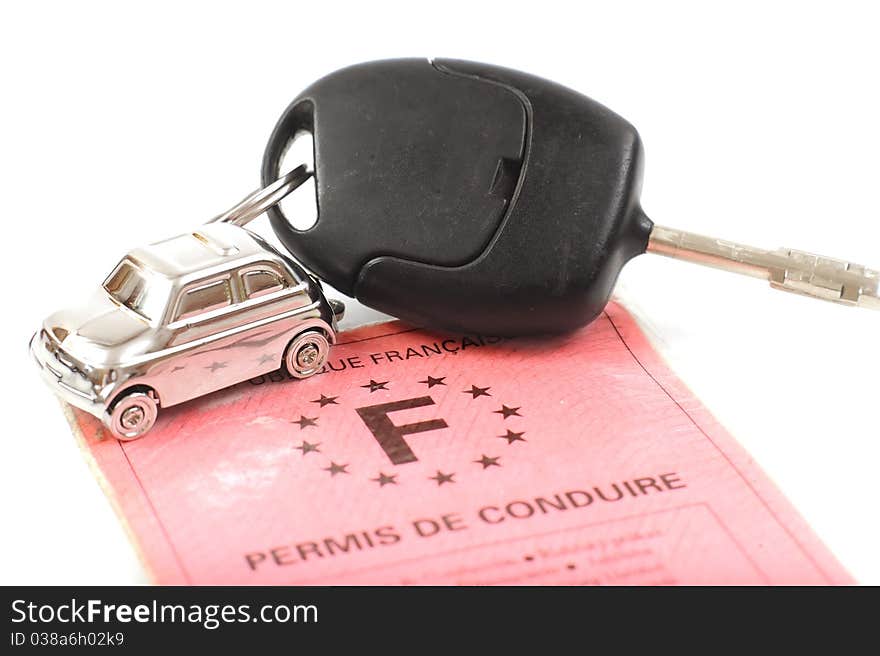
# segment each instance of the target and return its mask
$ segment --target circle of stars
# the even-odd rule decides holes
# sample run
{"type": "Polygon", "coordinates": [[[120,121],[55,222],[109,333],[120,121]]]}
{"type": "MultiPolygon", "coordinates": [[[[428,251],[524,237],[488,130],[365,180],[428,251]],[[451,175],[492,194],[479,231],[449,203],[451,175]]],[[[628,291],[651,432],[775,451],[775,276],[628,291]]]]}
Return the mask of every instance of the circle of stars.
{"type": "MultiPolygon", "coordinates": [[[[368,479],[380,488],[399,485],[399,474],[390,474],[380,471],[375,477],[368,479]]],[[[481,471],[501,466],[501,456],[484,454],[471,462],[480,466],[481,471]]],[[[491,387],[472,384],[469,389],[461,390],[465,394],[469,394],[472,401],[485,397],[492,398],[491,387]]],[[[439,470],[427,480],[434,481],[437,487],[456,483],[456,472],[445,472],[439,470]]],[[[351,474],[348,463],[340,463],[330,460],[328,466],[320,468],[334,478],[341,474],[351,474]]],[[[492,410],[492,414],[499,414],[504,422],[512,417],[523,417],[520,413],[521,406],[512,407],[503,403],[499,409],[492,410]]],[[[331,405],[339,405],[340,395],[331,396],[320,393],[319,398],[310,400],[309,403],[317,404],[319,410],[331,405]]],[[[295,449],[300,451],[303,457],[311,453],[321,454],[321,442],[311,443],[303,439],[295,449]]],[[[508,428],[505,434],[496,437],[507,440],[507,446],[519,442],[527,442],[524,437],[525,431],[515,431],[508,428]]],[[[446,376],[434,376],[428,375],[425,379],[416,381],[429,389],[440,386],[446,387],[446,376]]],[[[390,381],[378,381],[370,379],[368,383],[359,386],[367,391],[371,394],[382,389],[388,392],[390,381]]],[[[318,426],[319,417],[300,415],[299,419],[290,422],[299,426],[299,430],[318,426]]]]}

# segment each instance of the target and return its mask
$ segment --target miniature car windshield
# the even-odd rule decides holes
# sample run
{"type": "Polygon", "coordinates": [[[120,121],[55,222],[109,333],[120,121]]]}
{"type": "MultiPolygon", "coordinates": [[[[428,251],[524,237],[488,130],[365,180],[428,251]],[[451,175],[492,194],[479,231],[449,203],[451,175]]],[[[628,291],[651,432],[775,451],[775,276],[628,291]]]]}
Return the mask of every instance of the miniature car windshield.
{"type": "Polygon", "coordinates": [[[159,284],[158,277],[137,266],[127,258],[122,260],[104,282],[104,288],[112,298],[120,304],[139,314],[148,321],[161,318],[167,298],[163,285],[159,284]]]}

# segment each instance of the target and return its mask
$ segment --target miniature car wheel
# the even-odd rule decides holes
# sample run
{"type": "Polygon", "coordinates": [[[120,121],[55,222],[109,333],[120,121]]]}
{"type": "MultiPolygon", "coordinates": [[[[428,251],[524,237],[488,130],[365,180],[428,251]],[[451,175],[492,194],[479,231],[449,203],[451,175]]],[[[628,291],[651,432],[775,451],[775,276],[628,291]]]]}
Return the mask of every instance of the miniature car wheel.
{"type": "Polygon", "coordinates": [[[317,330],[307,330],[300,334],[291,341],[285,353],[284,364],[289,374],[296,378],[306,378],[319,372],[326,362],[329,354],[330,344],[325,334],[317,330]]]}
{"type": "Polygon", "coordinates": [[[156,420],[158,412],[158,403],[153,396],[145,392],[133,392],[120,399],[106,415],[106,423],[112,434],[119,440],[131,440],[139,438],[151,429],[156,420]]]}

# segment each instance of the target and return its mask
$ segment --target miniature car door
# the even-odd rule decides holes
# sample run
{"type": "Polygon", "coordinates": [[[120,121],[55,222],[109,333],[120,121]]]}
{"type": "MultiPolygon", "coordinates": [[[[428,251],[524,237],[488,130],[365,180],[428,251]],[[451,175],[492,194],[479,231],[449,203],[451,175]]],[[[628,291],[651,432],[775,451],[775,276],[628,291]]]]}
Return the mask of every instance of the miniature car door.
{"type": "Polygon", "coordinates": [[[314,301],[308,294],[308,286],[287,271],[272,262],[264,261],[241,268],[237,275],[241,296],[240,311],[246,312],[249,322],[255,324],[252,338],[241,343],[241,348],[249,350],[248,354],[242,353],[247,379],[278,369],[281,365],[286,347],[303,320],[299,317],[290,317],[291,311],[298,310],[314,301]]]}
{"type": "Polygon", "coordinates": [[[171,306],[170,321],[167,326],[170,333],[168,371],[170,379],[161,394],[167,406],[212,392],[241,381],[244,377],[240,370],[240,360],[230,348],[236,337],[242,338],[231,330],[245,320],[240,317],[236,321],[234,288],[231,273],[206,278],[184,286],[171,306]],[[182,385],[176,385],[172,374],[184,371],[186,376],[181,376],[182,385]]]}

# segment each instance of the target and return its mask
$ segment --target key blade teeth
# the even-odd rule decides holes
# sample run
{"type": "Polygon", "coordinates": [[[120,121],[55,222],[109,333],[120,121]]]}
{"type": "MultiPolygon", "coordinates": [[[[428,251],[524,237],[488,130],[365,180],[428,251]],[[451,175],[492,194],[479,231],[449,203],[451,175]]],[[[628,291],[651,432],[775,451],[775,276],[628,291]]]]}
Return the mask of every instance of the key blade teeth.
{"type": "Polygon", "coordinates": [[[863,265],[793,249],[786,248],[778,250],[777,254],[787,266],[770,269],[770,284],[775,288],[842,304],[877,308],[880,303],[877,286],[880,281],[880,273],[863,265]]]}
{"type": "Polygon", "coordinates": [[[647,251],[766,280],[773,288],[847,305],[880,309],[880,272],[863,265],[789,248],[783,248],[772,251],[656,225],[650,235],[647,251]]]}

